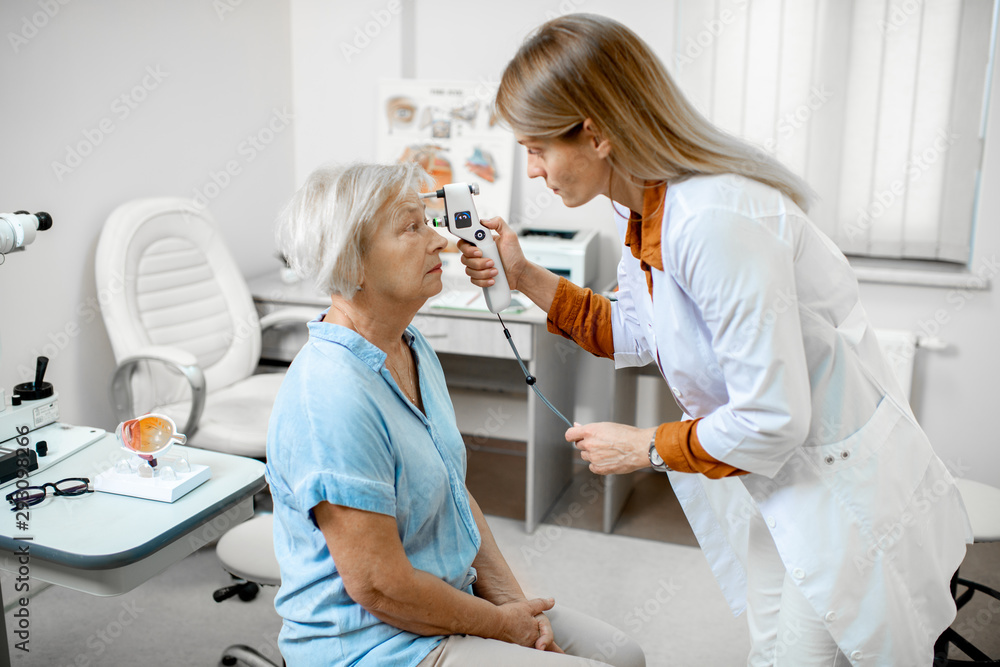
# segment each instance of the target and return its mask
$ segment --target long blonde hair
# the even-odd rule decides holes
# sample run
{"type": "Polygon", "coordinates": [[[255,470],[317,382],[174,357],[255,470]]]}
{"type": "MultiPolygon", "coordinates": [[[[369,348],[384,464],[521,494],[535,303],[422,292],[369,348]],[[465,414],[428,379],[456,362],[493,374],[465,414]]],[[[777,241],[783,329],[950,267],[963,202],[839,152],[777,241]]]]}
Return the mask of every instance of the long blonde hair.
{"type": "Polygon", "coordinates": [[[528,37],[505,69],[496,98],[496,113],[520,135],[543,139],[571,139],[581,130],[584,119],[591,119],[600,135],[611,141],[609,160],[614,172],[639,184],[656,183],[703,174],[735,174],[770,185],[790,197],[804,211],[814,195],[808,185],[771,155],[720,130],[707,120],[685,97],[649,46],[627,27],[607,17],[589,14],[570,14],[549,21],[528,37]]]}

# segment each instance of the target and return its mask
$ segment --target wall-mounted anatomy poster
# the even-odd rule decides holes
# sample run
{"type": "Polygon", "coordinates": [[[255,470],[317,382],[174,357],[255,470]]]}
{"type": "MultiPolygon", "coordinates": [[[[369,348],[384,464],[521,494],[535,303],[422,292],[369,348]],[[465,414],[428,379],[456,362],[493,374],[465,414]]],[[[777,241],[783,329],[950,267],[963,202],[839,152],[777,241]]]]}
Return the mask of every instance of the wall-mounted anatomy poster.
{"type": "MultiPolygon", "coordinates": [[[[480,218],[499,216],[509,219],[515,141],[511,132],[500,125],[492,111],[495,89],[482,82],[408,80],[384,80],[379,83],[377,159],[384,162],[411,160],[420,163],[435,180],[438,188],[449,182],[478,182],[481,192],[475,199],[480,218]]],[[[443,200],[426,199],[428,216],[435,217],[444,215],[443,200]]]]}

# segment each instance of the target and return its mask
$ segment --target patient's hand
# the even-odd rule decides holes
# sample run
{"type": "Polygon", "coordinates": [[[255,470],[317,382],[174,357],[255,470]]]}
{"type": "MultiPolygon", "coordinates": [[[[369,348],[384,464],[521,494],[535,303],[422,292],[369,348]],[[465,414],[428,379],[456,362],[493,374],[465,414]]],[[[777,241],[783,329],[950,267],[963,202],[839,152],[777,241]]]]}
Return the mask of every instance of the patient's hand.
{"type": "Polygon", "coordinates": [[[545,599],[535,598],[536,599],[509,602],[499,606],[503,619],[497,638],[512,643],[527,647],[537,647],[537,643],[545,639],[546,646],[552,640],[551,627],[546,617],[542,622],[538,617],[544,618],[542,612],[552,608],[554,600],[550,598],[545,599]],[[548,637],[544,637],[543,632],[547,629],[548,637]]]}
{"type": "Polygon", "coordinates": [[[540,635],[538,639],[535,643],[535,648],[539,650],[548,651],[558,653],[564,653],[564,651],[558,646],[554,640],[554,633],[549,620],[544,614],[540,614],[535,617],[539,624],[540,635]]]}

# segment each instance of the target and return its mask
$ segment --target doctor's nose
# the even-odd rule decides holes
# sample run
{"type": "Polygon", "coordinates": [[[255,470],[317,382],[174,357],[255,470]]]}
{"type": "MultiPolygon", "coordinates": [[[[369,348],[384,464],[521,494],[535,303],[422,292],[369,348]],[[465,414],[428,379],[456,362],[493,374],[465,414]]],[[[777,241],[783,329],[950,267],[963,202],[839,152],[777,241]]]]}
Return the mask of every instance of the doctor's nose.
{"type": "Polygon", "coordinates": [[[533,158],[530,154],[527,161],[527,175],[529,178],[544,177],[546,174],[545,170],[538,164],[537,160],[533,158]]]}

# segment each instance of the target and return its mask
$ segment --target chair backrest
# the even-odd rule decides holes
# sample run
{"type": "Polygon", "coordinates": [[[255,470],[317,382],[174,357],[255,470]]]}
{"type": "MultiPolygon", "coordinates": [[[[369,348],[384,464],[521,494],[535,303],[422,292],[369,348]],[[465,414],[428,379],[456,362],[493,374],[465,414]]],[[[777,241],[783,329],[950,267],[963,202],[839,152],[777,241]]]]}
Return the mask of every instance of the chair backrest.
{"type": "MultiPolygon", "coordinates": [[[[130,201],[113,210],[102,230],[95,257],[95,273],[101,311],[117,361],[151,345],[177,347],[194,355],[202,368],[209,393],[252,375],[259,360],[261,345],[259,319],[246,282],[208,213],[192,201],[179,198],[149,198],[130,201]]],[[[184,381],[174,374],[151,367],[149,371],[155,386],[154,403],[171,402],[184,392],[184,381]]]]}

